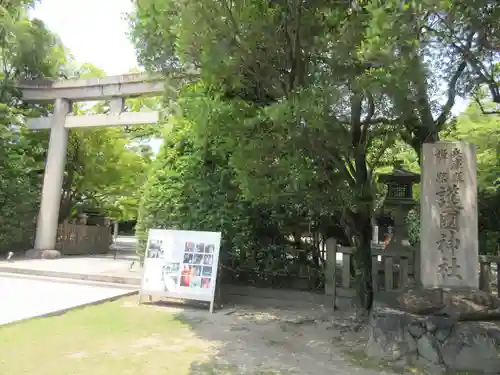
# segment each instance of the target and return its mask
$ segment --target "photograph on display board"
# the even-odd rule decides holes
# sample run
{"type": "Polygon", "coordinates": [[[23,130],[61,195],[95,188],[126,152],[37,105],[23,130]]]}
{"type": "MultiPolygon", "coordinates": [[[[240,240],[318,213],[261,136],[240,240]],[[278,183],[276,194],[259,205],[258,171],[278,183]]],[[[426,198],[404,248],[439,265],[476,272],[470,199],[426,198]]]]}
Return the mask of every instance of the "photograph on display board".
{"type": "Polygon", "coordinates": [[[197,243],[196,246],[196,250],[194,250],[198,253],[204,253],[205,244],[203,243],[197,243]]]}
{"type": "Polygon", "coordinates": [[[164,290],[168,292],[172,292],[176,291],[179,277],[180,265],[179,263],[166,263],[162,269],[162,281],[164,285],[164,290]]]}
{"type": "Polygon", "coordinates": [[[206,265],[212,265],[213,263],[213,255],[204,255],[203,260],[203,264],[206,265]]]}
{"type": "Polygon", "coordinates": [[[193,262],[191,263],[199,265],[203,264],[203,262],[204,254],[195,254],[193,260],[193,262]]]}
{"type": "Polygon", "coordinates": [[[203,289],[207,289],[211,288],[211,279],[206,277],[202,277],[201,280],[202,287],[203,289]]]}
{"type": "Polygon", "coordinates": [[[163,258],[164,256],[164,251],[163,242],[164,241],[160,240],[151,239],[149,242],[148,247],[147,258],[163,258]]]}
{"type": "Polygon", "coordinates": [[[190,243],[189,241],[185,243],[185,247],[184,251],[187,252],[194,252],[195,248],[195,243],[191,242],[190,243]]]}
{"type": "Polygon", "coordinates": [[[190,288],[201,288],[202,286],[202,278],[198,276],[193,276],[191,279],[190,288]]]}
{"type": "Polygon", "coordinates": [[[185,264],[194,263],[194,254],[186,253],[185,252],[184,257],[183,263],[185,264]]]}
{"type": "Polygon", "coordinates": [[[200,266],[192,266],[192,274],[195,276],[201,276],[202,274],[202,267],[200,266]]]}
{"type": "Polygon", "coordinates": [[[205,245],[204,249],[204,253],[206,253],[210,254],[214,253],[215,247],[216,246],[212,244],[209,244],[205,245]]]}
{"type": "Polygon", "coordinates": [[[185,264],[183,267],[180,278],[180,286],[183,287],[190,287],[192,282],[193,277],[194,278],[198,276],[196,275],[197,269],[193,266],[185,264]]]}
{"type": "Polygon", "coordinates": [[[212,267],[203,267],[202,271],[201,276],[206,277],[211,277],[212,275],[212,267]]]}

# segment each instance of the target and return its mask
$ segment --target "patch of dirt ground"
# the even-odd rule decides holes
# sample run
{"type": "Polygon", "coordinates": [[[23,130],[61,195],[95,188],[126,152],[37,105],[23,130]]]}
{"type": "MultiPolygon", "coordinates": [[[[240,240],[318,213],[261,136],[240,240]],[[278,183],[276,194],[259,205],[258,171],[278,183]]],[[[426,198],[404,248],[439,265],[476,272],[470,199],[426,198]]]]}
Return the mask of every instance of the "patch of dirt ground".
{"type": "MultiPolygon", "coordinates": [[[[190,375],[212,374],[217,375],[290,375],[294,374],[335,375],[364,375],[389,374],[385,368],[372,363],[369,369],[359,356],[367,339],[365,328],[355,317],[355,310],[340,311],[332,315],[332,311],[326,311],[320,307],[296,309],[271,306],[264,308],[258,308],[247,306],[237,306],[210,314],[204,310],[176,308],[160,303],[149,307],[168,310],[179,320],[189,325],[193,334],[189,341],[185,336],[182,341],[183,349],[187,346],[202,348],[198,354],[203,356],[192,363],[190,375]],[[366,366],[361,368],[360,363],[366,366]]],[[[137,348],[146,343],[151,345],[152,338],[147,338],[136,344],[137,348]]]]}

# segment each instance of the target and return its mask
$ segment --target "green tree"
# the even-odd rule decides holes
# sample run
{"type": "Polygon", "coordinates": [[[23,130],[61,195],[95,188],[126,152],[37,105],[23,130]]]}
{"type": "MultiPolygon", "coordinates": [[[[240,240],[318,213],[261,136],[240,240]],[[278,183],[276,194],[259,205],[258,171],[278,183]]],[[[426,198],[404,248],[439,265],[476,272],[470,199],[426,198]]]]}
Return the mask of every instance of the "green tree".
{"type": "MultiPolygon", "coordinates": [[[[137,218],[140,188],[145,181],[152,158],[152,149],[145,143],[137,140],[138,136],[127,129],[121,128],[112,128],[71,129],[69,133],[68,152],[63,183],[63,190],[60,213],[60,221],[70,218],[81,211],[87,209],[96,210],[115,219],[126,220],[132,220],[137,218]]],[[[79,65],[72,61],[69,77],[89,78],[102,77],[106,74],[97,67],[87,63],[79,65]]],[[[73,105],[73,112],[77,115],[106,113],[109,109],[109,101],[103,101],[90,106],[77,103],[73,105]]],[[[137,110],[143,109],[142,99],[133,99],[132,104],[136,106],[128,109],[137,110]]],[[[151,106],[159,101],[155,99],[146,99],[151,106]]],[[[148,135],[153,134],[150,129],[148,135]]]]}
{"type": "Polygon", "coordinates": [[[137,212],[140,187],[144,184],[152,157],[152,152],[149,146],[142,146],[135,144],[128,138],[128,134],[122,128],[99,128],[95,129],[71,129],[65,176],[63,184],[63,198],[61,204],[60,220],[68,219],[78,212],[84,209],[97,209],[104,215],[117,219],[128,220],[137,218],[137,212]]]}
{"type": "Polygon", "coordinates": [[[150,34],[158,28],[175,43],[166,47],[174,52],[176,60],[159,61],[167,54],[143,55],[143,61],[154,69],[171,64],[185,71],[196,66],[207,89],[198,107],[189,109],[188,115],[196,128],[197,142],[211,144],[207,139],[220,138],[212,152],[228,155],[237,175],[237,181],[248,198],[275,208],[285,204],[285,210],[294,214],[288,221],[299,220],[302,228],[312,222],[325,221],[336,210],[341,212],[343,229],[359,250],[358,265],[362,271],[363,301],[365,307],[371,306],[371,227],[375,196],[373,169],[381,162],[385,150],[396,140],[391,134],[391,123],[375,114],[383,115],[385,108],[384,98],[370,66],[356,51],[362,40],[367,17],[362,13],[352,15],[347,22],[341,23],[351,9],[344,6],[332,12],[326,2],[318,1],[306,9],[298,2],[289,2],[284,6],[267,2],[235,3],[205,1],[196,5],[184,3],[156,2],[154,8],[162,11],[151,17],[152,3],[140,2],[134,20],[136,38],[155,44],[157,34],[150,34]],[[321,191],[312,190],[309,200],[304,200],[304,191],[313,186],[321,191]],[[217,120],[223,110],[228,114],[223,122],[217,120]],[[279,198],[275,199],[277,189],[279,198]]]}
{"type": "Polygon", "coordinates": [[[416,1],[402,2],[393,0],[368,2],[365,8],[371,19],[361,53],[375,65],[385,67],[386,75],[382,78],[393,106],[393,121],[403,124],[402,137],[420,155],[421,145],[426,142],[434,142],[439,140],[439,133],[449,125],[457,96],[474,96],[481,105],[486,88],[491,100],[498,103],[499,73],[498,61],[499,57],[497,25],[500,21],[500,7],[497,1],[492,0],[468,1],[416,1]]]}
{"type": "Polygon", "coordinates": [[[458,117],[455,126],[446,133],[446,139],[463,140],[476,145],[477,167],[479,230],[480,253],[497,253],[500,245],[500,232],[498,228],[498,222],[500,218],[500,180],[499,176],[500,166],[500,116],[487,116],[483,111],[487,103],[482,103],[480,107],[476,102],[469,106],[467,110],[458,117]]]}
{"type": "Polygon", "coordinates": [[[178,117],[172,130],[166,130],[162,147],[155,159],[146,184],[143,189],[138,222],[136,230],[139,240],[139,254],[144,254],[148,230],[152,228],[168,228],[190,230],[219,230],[223,232],[222,254],[227,256],[228,252],[243,253],[248,249],[254,248],[256,239],[252,237],[250,229],[255,224],[251,217],[257,218],[257,213],[243,197],[234,183],[234,174],[226,160],[220,158],[220,154],[213,154],[209,148],[193,142],[192,124],[186,119],[178,117]]]}
{"type": "Polygon", "coordinates": [[[332,3],[322,0],[307,3],[291,0],[278,2],[260,1],[249,2],[204,0],[196,3],[181,1],[139,0],[135,12],[131,17],[133,39],[136,44],[140,61],[149,71],[164,72],[168,82],[182,87],[187,80],[200,87],[196,106],[187,103],[183,89],[176,104],[180,113],[192,124],[193,142],[228,160],[235,173],[235,182],[249,201],[269,207],[275,216],[284,209],[287,214],[278,221],[281,231],[291,233],[321,222],[324,232],[339,223],[349,241],[357,247],[357,267],[360,272],[360,293],[364,308],[371,306],[371,225],[380,194],[375,178],[376,171],[391,163],[399,154],[410,155],[401,140],[416,150],[406,164],[417,164],[422,143],[438,141],[440,134],[452,124],[451,111],[458,95],[469,95],[486,86],[492,95],[492,81],[485,82],[495,71],[490,55],[498,52],[489,46],[489,55],[475,36],[481,33],[473,18],[481,15],[481,28],[491,42],[497,4],[486,0],[469,5],[465,2],[433,1],[412,2],[388,1],[332,3]],[[453,45],[467,41],[474,26],[472,41],[461,49],[453,45]],[[485,67],[481,72],[472,65],[479,60],[485,67]]]}
{"type": "Polygon", "coordinates": [[[57,37],[47,30],[40,20],[28,20],[27,13],[28,7],[32,5],[33,1],[9,1],[0,5],[0,252],[22,249],[30,247],[39,200],[39,196],[47,142],[47,132],[31,133],[24,128],[24,116],[35,114],[45,113],[50,109],[46,106],[35,106],[22,103],[15,85],[18,80],[49,77],[54,78],[60,73],[65,62],[65,51],[57,37]]]}

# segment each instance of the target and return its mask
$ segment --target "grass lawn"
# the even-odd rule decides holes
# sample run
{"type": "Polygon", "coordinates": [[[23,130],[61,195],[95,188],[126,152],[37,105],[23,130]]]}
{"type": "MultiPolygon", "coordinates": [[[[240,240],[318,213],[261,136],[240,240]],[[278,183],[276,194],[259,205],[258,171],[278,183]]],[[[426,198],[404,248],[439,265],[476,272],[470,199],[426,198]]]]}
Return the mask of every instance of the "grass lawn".
{"type": "Polygon", "coordinates": [[[187,324],[175,319],[173,315],[161,308],[137,305],[137,296],[69,312],[61,316],[31,320],[0,328],[0,374],[15,375],[143,375],[233,374],[230,368],[214,367],[209,363],[213,353],[211,344],[196,336],[187,324]]]}

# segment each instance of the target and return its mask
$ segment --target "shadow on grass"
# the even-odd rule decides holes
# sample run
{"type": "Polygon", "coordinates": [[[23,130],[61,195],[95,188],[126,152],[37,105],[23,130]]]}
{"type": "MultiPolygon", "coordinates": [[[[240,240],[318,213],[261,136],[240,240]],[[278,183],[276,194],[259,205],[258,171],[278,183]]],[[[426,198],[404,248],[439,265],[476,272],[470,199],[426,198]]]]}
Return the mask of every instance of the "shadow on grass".
{"type": "MultiPolygon", "coordinates": [[[[179,310],[173,314],[174,319],[188,326],[197,337],[210,344],[211,349],[204,360],[196,360],[191,363],[189,375],[288,375],[293,373],[281,369],[269,368],[262,364],[262,356],[266,355],[267,349],[265,342],[259,343],[263,345],[256,347],[256,340],[245,336],[252,333],[252,327],[244,323],[238,323],[238,318],[234,319],[238,311],[242,311],[255,313],[261,309],[254,305],[229,304],[211,314],[209,312],[209,305],[203,302],[171,300],[164,300],[143,303],[147,305],[179,310]]],[[[269,340],[268,345],[273,345],[269,340]]]]}
{"type": "Polygon", "coordinates": [[[340,374],[345,375],[355,374],[370,375],[381,374],[378,370],[354,369],[352,363],[337,349],[333,348],[332,339],[333,332],[329,331],[317,322],[331,318],[331,312],[316,305],[297,301],[243,297],[237,298],[233,296],[223,307],[212,314],[208,313],[208,305],[203,303],[164,301],[153,302],[152,305],[179,308],[173,315],[175,319],[187,325],[196,336],[205,342],[211,343],[212,349],[205,359],[191,362],[189,375],[284,375],[301,374],[330,375],[340,374]]]}

